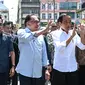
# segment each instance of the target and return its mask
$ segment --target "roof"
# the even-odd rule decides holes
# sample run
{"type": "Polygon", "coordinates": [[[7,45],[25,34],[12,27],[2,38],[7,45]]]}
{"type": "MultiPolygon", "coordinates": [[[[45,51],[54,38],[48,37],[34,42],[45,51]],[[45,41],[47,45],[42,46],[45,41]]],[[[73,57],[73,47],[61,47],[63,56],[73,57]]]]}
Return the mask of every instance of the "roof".
{"type": "Polygon", "coordinates": [[[8,9],[4,4],[0,3],[0,11],[4,11],[7,10],[8,12],[8,9]]]}

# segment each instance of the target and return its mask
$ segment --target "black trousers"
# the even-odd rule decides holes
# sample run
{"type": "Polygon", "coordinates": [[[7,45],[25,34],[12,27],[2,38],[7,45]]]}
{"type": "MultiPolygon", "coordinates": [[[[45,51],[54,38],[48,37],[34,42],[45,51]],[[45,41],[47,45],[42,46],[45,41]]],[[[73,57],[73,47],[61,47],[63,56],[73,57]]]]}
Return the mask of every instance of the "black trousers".
{"type": "Polygon", "coordinates": [[[85,85],[85,65],[80,65],[79,68],[78,72],[79,74],[79,85],[85,85]]]}
{"type": "Polygon", "coordinates": [[[0,73],[0,85],[7,85],[8,73],[0,73]]]}
{"type": "Polygon", "coordinates": [[[67,72],[63,73],[65,72],[60,72],[56,70],[53,69],[52,78],[52,85],[78,85],[78,72],[77,71],[73,72],[67,72]]]}
{"type": "Polygon", "coordinates": [[[12,80],[12,85],[18,85],[18,75],[16,71],[15,72],[15,73],[13,77],[11,78],[12,80]]]}
{"type": "Polygon", "coordinates": [[[20,74],[19,73],[20,85],[44,85],[42,79],[43,78],[32,78],[24,76],[20,74]]]}

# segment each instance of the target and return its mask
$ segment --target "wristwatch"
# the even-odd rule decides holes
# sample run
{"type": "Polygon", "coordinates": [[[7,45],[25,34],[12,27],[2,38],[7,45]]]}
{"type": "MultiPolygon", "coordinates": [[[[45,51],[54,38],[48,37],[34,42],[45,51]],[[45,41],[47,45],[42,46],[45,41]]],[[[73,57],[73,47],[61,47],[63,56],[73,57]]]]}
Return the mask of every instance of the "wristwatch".
{"type": "Polygon", "coordinates": [[[15,65],[13,65],[11,66],[15,68],[15,65]]]}

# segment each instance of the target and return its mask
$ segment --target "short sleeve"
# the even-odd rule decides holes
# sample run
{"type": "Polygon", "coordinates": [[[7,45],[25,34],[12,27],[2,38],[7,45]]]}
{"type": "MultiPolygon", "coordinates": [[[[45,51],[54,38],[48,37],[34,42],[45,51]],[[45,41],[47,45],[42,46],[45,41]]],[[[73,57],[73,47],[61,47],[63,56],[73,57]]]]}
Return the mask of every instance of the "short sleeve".
{"type": "Polygon", "coordinates": [[[8,41],[8,46],[9,52],[14,51],[13,45],[13,41],[12,37],[8,37],[9,43],[8,41]]]}

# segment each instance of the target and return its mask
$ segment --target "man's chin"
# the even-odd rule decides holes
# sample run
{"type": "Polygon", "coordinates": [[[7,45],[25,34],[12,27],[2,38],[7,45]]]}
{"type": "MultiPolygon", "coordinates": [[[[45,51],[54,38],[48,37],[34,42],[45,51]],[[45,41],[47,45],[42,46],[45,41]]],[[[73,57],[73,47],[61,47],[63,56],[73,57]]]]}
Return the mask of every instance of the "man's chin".
{"type": "Polygon", "coordinates": [[[39,29],[40,28],[35,28],[35,31],[38,31],[39,29]]]}
{"type": "Polygon", "coordinates": [[[69,30],[72,28],[68,27],[68,31],[69,30]]]}

